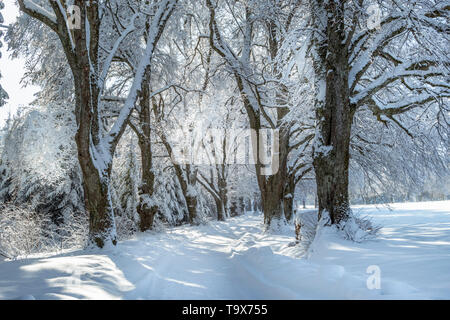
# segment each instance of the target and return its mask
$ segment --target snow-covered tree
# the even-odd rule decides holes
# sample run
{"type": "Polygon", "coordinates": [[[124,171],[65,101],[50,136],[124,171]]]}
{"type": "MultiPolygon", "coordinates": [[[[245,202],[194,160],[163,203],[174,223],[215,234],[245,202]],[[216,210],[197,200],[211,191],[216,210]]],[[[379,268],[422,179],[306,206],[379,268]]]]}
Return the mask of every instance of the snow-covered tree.
{"type": "MultiPolygon", "coordinates": [[[[22,209],[39,220],[40,236],[40,241],[47,242],[51,240],[61,244],[65,248],[85,240],[80,238],[84,232],[80,224],[87,222],[84,203],[79,166],[75,156],[76,148],[72,138],[75,131],[75,120],[67,117],[63,106],[52,105],[45,108],[31,108],[23,114],[11,119],[6,127],[0,162],[0,201],[6,205],[4,214],[12,214],[15,208],[22,209]]],[[[7,219],[7,216],[0,214],[0,219],[7,219]]],[[[20,218],[17,223],[21,223],[20,218]]]]}
{"type": "MultiPolygon", "coordinates": [[[[260,190],[266,227],[276,226],[285,220],[285,209],[291,211],[290,205],[284,209],[285,201],[290,199],[297,180],[307,169],[299,151],[297,159],[288,165],[289,154],[311,140],[310,138],[295,141],[292,136],[304,130],[300,125],[293,129],[295,122],[288,121],[287,116],[294,102],[285,81],[293,75],[276,63],[278,56],[290,29],[295,26],[299,18],[300,1],[263,1],[235,2],[232,6],[226,1],[216,1],[206,0],[205,4],[209,12],[208,32],[210,45],[226,64],[231,77],[235,79],[239,94],[248,117],[249,125],[256,132],[251,141],[256,150],[257,157],[255,167],[258,184],[260,190]],[[270,165],[266,166],[261,157],[268,149],[263,147],[264,131],[270,128],[274,133],[270,165]]],[[[287,212],[288,219],[292,212],[287,212]]],[[[298,109],[304,105],[296,105],[298,109]]]]}
{"type": "Polygon", "coordinates": [[[315,72],[314,80],[316,93],[315,101],[316,127],[313,156],[319,202],[319,214],[329,217],[331,223],[338,224],[347,220],[350,216],[348,186],[351,129],[355,114],[360,108],[368,108],[378,120],[384,123],[392,123],[406,130],[400,114],[416,109],[438,108],[441,120],[448,107],[449,87],[445,80],[448,76],[448,28],[445,21],[448,17],[449,6],[447,1],[376,1],[376,10],[366,10],[375,2],[358,0],[344,2],[315,0],[309,2],[311,23],[307,30],[312,30],[308,35],[308,43],[309,55],[312,59],[315,72]]]}
{"type": "Polygon", "coordinates": [[[18,0],[22,11],[43,23],[57,34],[61,42],[65,56],[72,72],[75,95],[75,112],[78,128],[75,137],[79,162],[83,175],[83,185],[86,207],[90,217],[90,242],[100,247],[109,243],[116,244],[116,232],[110,192],[110,178],[114,151],[124,131],[138,95],[146,69],[151,63],[157,40],[164,28],[176,4],[176,0],[167,0],[141,6],[133,15],[124,16],[115,9],[116,1],[86,1],[76,0],[72,2],[63,0],[47,1],[41,5],[29,0],[18,0]],[[139,43],[142,35],[146,40],[131,87],[115,122],[108,128],[104,128],[102,116],[102,101],[111,65],[124,41],[131,33],[139,43]],[[149,32],[144,32],[146,23],[151,25],[149,32]],[[71,5],[77,6],[78,10],[70,12],[71,5]]]}

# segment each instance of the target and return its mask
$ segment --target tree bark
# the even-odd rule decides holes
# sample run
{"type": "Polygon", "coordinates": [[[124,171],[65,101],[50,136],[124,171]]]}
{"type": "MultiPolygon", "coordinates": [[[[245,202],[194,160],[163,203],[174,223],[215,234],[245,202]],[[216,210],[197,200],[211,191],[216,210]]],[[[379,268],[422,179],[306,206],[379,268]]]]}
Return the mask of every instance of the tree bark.
{"type": "Polygon", "coordinates": [[[272,226],[274,221],[278,222],[284,219],[283,203],[283,199],[280,200],[278,195],[269,193],[269,194],[263,194],[262,208],[264,215],[264,224],[268,227],[272,226]]]}
{"type": "Polygon", "coordinates": [[[293,198],[291,197],[287,197],[289,198],[284,198],[284,209],[286,221],[291,221],[293,214],[293,198]]]}
{"type": "Polygon", "coordinates": [[[348,177],[350,137],[353,113],[350,103],[350,97],[348,83],[349,66],[348,61],[348,53],[345,41],[344,18],[344,4],[335,1],[331,1],[325,4],[320,3],[321,9],[318,14],[326,14],[327,24],[324,39],[315,43],[319,59],[315,61],[315,66],[317,78],[316,85],[317,89],[316,110],[316,134],[313,152],[313,162],[316,178],[319,212],[319,219],[324,212],[328,213],[332,224],[338,224],[346,220],[349,216],[348,177]]]}
{"type": "Polygon", "coordinates": [[[228,215],[228,202],[227,187],[227,183],[226,178],[222,177],[218,177],[218,183],[219,195],[220,199],[219,199],[221,211],[221,215],[220,219],[218,215],[218,220],[225,220],[225,219],[228,215]]]}
{"type": "Polygon", "coordinates": [[[189,219],[189,223],[192,225],[198,225],[197,212],[197,197],[192,195],[185,195],[186,204],[188,209],[189,219]]]}
{"type": "MultiPolygon", "coordinates": [[[[289,150],[289,131],[286,127],[279,125],[278,137],[274,136],[275,142],[278,146],[278,156],[271,160],[279,162],[271,165],[278,169],[269,176],[262,175],[262,165],[258,159],[256,167],[257,178],[262,197],[262,206],[264,214],[264,222],[268,228],[274,220],[281,221],[285,219],[285,211],[284,204],[287,187],[288,175],[287,163],[289,150]]],[[[279,122],[281,122],[285,114],[289,111],[283,107],[278,109],[279,122]]],[[[258,155],[260,154],[260,149],[265,147],[259,145],[259,141],[254,143],[257,147],[258,155]]]]}
{"type": "Polygon", "coordinates": [[[225,221],[225,215],[223,203],[218,198],[214,198],[215,200],[216,207],[217,213],[217,220],[220,221],[225,221]]]}
{"type": "Polygon", "coordinates": [[[160,210],[157,205],[153,203],[152,199],[154,192],[154,185],[155,177],[153,171],[153,161],[151,138],[151,129],[150,122],[151,118],[150,83],[150,67],[147,67],[146,74],[141,86],[139,103],[140,107],[139,114],[139,124],[140,130],[135,130],[138,137],[138,142],[141,155],[141,184],[139,190],[139,203],[137,209],[140,219],[139,227],[141,232],[152,229],[155,214],[160,210]]]}
{"type": "Polygon", "coordinates": [[[295,189],[295,185],[294,181],[293,176],[290,176],[286,185],[284,200],[284,209],[285,217],[288,222],[291,221],[293,214],[294,195],[295,189]]]}
{"type": "MultiPolygon", "coordinates": [[[[101,248],[109,241],[115,245],[117,240],[114,217],[110,194],[110,177],[112,165],[112,158],[107,156],[105,160],[97,152],[100,142],[100,125],[97,118],[98,112],[98,105],[100,89],[94,73],[99,74],[91,68],[98,68],[98,51],[100,20],[97,6],[94,2],[91,7],[85,7],[81,12],[81,30],[73,30],[73,40],[75,44],[74,53],[69,60],[75,81],[76,111],[76,116],[78,127],[75,137],[78,153],[78,158],[83,176],[83,186],[86,209],[90,216],[89,231],[89,241],[101,248]],[[90,42],[86,37],[86,28],[89,28],[90,42]],[[90,26],[85,25],[87,20],[90,26]]],[[[63,42],[66,52],[73,50],[67,47],[68,44],[63,42]]]]}

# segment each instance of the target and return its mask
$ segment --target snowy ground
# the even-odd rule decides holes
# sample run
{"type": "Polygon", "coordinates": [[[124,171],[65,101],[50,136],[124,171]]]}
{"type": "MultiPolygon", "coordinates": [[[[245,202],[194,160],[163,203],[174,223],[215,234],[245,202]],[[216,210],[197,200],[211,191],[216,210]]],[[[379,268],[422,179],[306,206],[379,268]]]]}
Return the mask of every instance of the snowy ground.
{"type": "Polygon", "coordinates": [[[353,207],[384,226],[378,240],[358,244],[340,239],[337,235],[330,234],[314,243],[313,249],[306,257],[300,248],[287,246],[293,241],[293,227],[291,234],[267,235],[262,234],[261,216],[250,213],[224,222],[214,222],[207,226],[193,227],[185,226],[168,230],[164,233],[141,235],[138,239],[121,242],[116,249],[99,251],[80,251],[44,257],[36,257],[23,260],[0,262],[0,299],[232,299],[450,299],[450,201],[390,205],[393,211],[383,207],[367,206],[353,207]],[[371,275],[365,271],[373,264],[380,269],[381,288],[369,290],[366,281],[371,275]]]}

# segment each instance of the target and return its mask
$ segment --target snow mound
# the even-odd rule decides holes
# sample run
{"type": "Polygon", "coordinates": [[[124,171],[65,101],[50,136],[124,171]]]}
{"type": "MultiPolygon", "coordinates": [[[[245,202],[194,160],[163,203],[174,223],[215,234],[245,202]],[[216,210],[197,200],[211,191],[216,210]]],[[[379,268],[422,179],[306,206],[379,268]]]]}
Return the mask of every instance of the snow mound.
{"type": "Polygon", "coordinates": [[[344,223],[341,229],[346,239],[351,240],[355,242],[361,242],[375,239],[379,233],[381,229],[381,225],[375,225],[369,218],[365,217],[361,217],[353,213],[349,219],[344,223]]]}

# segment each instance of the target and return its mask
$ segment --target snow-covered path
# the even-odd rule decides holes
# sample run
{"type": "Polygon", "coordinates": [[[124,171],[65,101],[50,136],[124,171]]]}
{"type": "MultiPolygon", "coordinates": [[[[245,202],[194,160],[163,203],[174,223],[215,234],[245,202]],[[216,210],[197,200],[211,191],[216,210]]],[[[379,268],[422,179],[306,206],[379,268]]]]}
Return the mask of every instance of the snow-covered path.
{"type": "Polygon", "coordinates": [[[205,226],[193,227],[186,226],[170,229],[163,233],[140,235],[137,239],[120,242],[116,249],[97,251],[78,251],[46,257],[37,257],[24,260],[0,262],[0,299],[28,298],[45,299],[291,299],[337,299],[450,298],[450,201],[439,202],[400,204],[393,206],[394,212],[369,206],[357,208],[385,226],[379,240],[358,244],[330,236],[315,243],[314,250],[308,258],[299,258],[303,252],[297,247],[288,247],[293,240],[293,230],[277,235],[262,233],[261,216],[250,214],[205,226]],[[381,289],[369,290],[365,284],[370,275],[365,272],[369,265],[379,266],[381,273],[381,289]]]}

